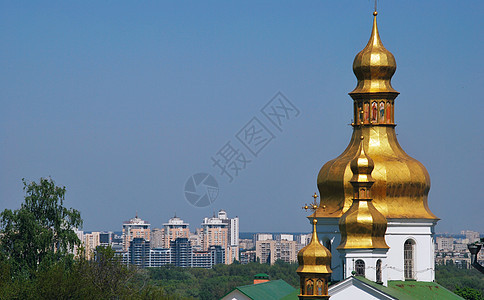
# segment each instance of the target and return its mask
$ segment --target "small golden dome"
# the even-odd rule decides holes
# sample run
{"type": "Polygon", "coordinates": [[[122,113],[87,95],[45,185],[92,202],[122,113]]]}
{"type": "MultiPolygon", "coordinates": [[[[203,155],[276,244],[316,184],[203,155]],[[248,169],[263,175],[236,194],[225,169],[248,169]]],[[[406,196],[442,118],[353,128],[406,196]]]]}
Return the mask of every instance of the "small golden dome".
{"type": "Polygon", "coordinates": [[[317,220],[313,218],[313,229],[311,242],[306,246],[300,250],[297,256],[299,265],[297,269],[297,273],[308,273],[327,274],[332,273],[331,267],[331,254],[329,250],[320,243],[316,231],[316,226],[317,220]]]}
{"type": "MultiPolygon", "coordinates": [[[[366,154],[362,147],[363,143],[361,142],[359,146],[358,155],[351,161],[350,166],[352,173],[353,171],[353,176],[350,182],[369,182],[373,183],[374,181],[371,175],[372,170],[373,172],[374,167],[374,163],[372,159],[366,154]]],[[[361,136],[361,141],[365,137],[361,136]]]]}
{"type": "Polygon", "coordinates": [[[353,64],[353,70],[358,80],[357,87],[349,94],[386,92],[394,93],[398,93],[391,85],[391,78],[396,70],[396,62],[393,54],[384,47],[378,33],[376,14],[374,14],[373,27],[370,39],[365,48],[356,55],[353,64]]]}
{"type": "Polygon", "coordinates": [[[354,190],[354,197],[353,202],[348,211],[344,213],[339,222],[339,226],[342,239],[340,244],[337,249],[387,249],[389,248],[385,241],[385,234],[387,227],[387,219],[373,206],[370,194],[370,189],[374,182],[371,176],[373,168],[373,161],[365,152],[363,146],[363,139],[361,139],[357,154],[351,162],[351,169],[354,173],[353,177],[350,181],[354,190]]]}
{"type": "Polygon", "coordinates": [[[347,212],[340,218],[339,225],[342,240],[337,249],[387,249],[389,248],[385,241],[385,234],[387,227],[387,220],[373,205],[371,201],[354,201],[353,204],[347,212]]]}

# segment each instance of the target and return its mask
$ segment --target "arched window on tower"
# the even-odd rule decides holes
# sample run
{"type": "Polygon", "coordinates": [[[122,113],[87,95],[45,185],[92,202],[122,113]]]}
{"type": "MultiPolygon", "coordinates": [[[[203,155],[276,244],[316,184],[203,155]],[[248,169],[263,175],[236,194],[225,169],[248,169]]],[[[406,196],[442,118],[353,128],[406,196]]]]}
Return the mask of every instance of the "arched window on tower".
{"type": "Polygon", "coordinates": [[[415,247],[415,242],[412,240],[408,239],[404,244],[404,275],[406,280],[409,279],[415,279],[414,276],[414,267],[415,247]]]}
{"type": "Polygon", "coordinates": [[[356,276],[365,276],[365,264],[363,260],[357,260],[355,263],[355,268],[356,276]]]}
{"type": "Polygon", "coordinates": [[[325,246],[331,253],[331,240],[329,239],[325,241],[325,246]]]}
{"type": "Polygon", "coordinates": [[[376,282],[381,283],[382,281],[382,262],[379,258],[379,260],[377,260],[376,267],[376,282]]]}

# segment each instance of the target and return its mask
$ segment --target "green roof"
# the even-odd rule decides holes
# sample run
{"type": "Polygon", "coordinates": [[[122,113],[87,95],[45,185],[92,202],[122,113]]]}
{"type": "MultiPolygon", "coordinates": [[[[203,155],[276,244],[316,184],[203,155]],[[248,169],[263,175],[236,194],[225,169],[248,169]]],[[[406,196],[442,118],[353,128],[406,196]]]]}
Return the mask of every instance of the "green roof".
{"type": "Polygon", "coordinates": [[[442,286],[434,282],[405,281],[388,281],[388,287],[379,284],[360,276],[356,276],[355,278],[387,294],[400,300],[421,299],[464,299],[448,290],[442,286]]]}
{"type": "Polygon", "coordinates": [[[464,299],[459,296],[448,290],[442,286],[434,282],[428,282],[406,281],[389,281],[387,285],[396,291],[404,293],[410,296],[414,299],[464,299]]]}
{"type": "Polygon", "coordinates": [[[299,297],[298,297],[300,293],[300,290],[298,289],[294,289],[294,291],[280,299],[281,300],[299,300],[299,297]]]}
{"type": "Polygon", "coordinates": [[[296,289],[284,281],[282,280],[275,280],[262,283],[248,285],[235,288],[250,298],[256,300],[279,300],[291,293],[296,289]]]}
{"type": "Polygon", "coordinates": [[[391,296],[400,300],[409,300],[416,299],[408,295],[397,290],[395,290],[389,286],[388,287],[377,283],[367,279],[367,278],[360,276],[355,276],[355,279],[357,279],[362,282],[383,292],[391,296]]]}

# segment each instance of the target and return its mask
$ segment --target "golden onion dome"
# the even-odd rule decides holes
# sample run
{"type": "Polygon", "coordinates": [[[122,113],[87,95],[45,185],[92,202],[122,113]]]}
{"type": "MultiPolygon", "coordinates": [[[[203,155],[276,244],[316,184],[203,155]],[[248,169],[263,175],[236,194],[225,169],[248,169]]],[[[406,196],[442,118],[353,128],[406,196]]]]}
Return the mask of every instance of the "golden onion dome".
{"type": "Polygon", "coordinates": [[[354,201],[353,204],[347,212],[340,218],[339,227],[341,234],[341,242],[337,249],[387,249],[389,248],[385,241],[385,234],[387,227],[387,219],[373,206],[371,201],[354,201]]]}
{"type": "Polygon", "coordinates": [[[353,188],[350,181],[353,176],[350,163],[357,154],[360,143],[364,147],[365,153],[372,158],[374,167],[372,175],[375,182],[372,187],[373,205],[387,218],[439,219],[430,210],[428,206],[428,194],[430,187],[430,178],[426,169],[420,162],[406,154],[397,141],[394,118],[394,101],[398,94],[390,85],[390,79],[395,71],[396,65],[393,55],[383,47],[378,32],[375,15],[370,40],[365,48],[355,57],[354,70],[358,80],[358,87],[349,95],[354,99],[353,112],[353,133],[348,146],[341,155],[323,165],[318,175],[317,182],[321,197],[320,206],[311,217],[322,218],[339,218],[351,207],[353,195],[353,188]],[[362,135],[365,140],[359,140],[362,135]]]}
{"type": "MultiPolygon", "coordinates": [[[[350,164],[354,175],[350,182],[353,186],[354,196],[351,207],[343,214],[339,221],[339,227],[341,234],[341,242],[337,249],[387,249],[389,248],[385,241],[385,234],[387,227],[387,219],[373,206],[370,191],[373,181],[371,174],[373,167],[373,161],[365,152],[361,142],[360,142],[357,154],[350,164]]],[[[362,136],[361,141],[364,141],[362,136]]]]}
{"type": "Polygon", "coordinates": [[[396,70],[396,62],[393,54],[386,49],[381,41],[378,31],[377,24],[376,11],[374,14],[373,27],[370,39],[366,47],[357,54],[354,60],[353,67],[353,71],[358,80],[357,86],[351,93],[384,92],[398,93],[391,85],[391,78],[396,70]]]}
{"type": "Polygon", "coordinates": [[[299,251],[297,256],[299,265],[297,269],[297,273],[306,273],[327,274],[332,273],[331,267],[331,252],[325,247],[320,243],[316,231],[316,225],[317,221],[315,218],[313,221],[313,229],[311,242],[309,244],[299,251]]]}
{"type": "MultiPolygon", "coordinates": [[[[373,183],[374,181],[371,175],[372,170],[373,172],[374,167],[374,163],[372,159],[367,155],[364,150],[362,152],[362,143],[360,143],[359,152],[356,157],[352,160],[350,164],[350,168],[353,174],[353,176],[350,182],[369,182],[373,183]]],[[[360,139],[362,140],[365,138],[361,135],[360,139]]]]}

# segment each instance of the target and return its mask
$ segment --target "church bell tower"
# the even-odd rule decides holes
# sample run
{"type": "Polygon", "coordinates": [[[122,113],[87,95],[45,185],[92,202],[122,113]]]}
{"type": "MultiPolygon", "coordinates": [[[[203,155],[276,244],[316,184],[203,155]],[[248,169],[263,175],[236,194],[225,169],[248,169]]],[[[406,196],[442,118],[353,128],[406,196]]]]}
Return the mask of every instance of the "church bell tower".
{"type": "MultiPolygon", "coordinates": [[[[355,207],[355,186],[352,162],[357,157],[363,155],[372,161],[371,182],[371,198],[363,201],[357,199],[357,203],[370,203],[375,210],[374,220],[380,221],[385,218],[386,228],[383,241],[389,248],[379,246],[385,254],[378,264],[378,259],[364,265],[365,274],[380,269],[385,278],[381,280],[404,280],[433,281],[435,277],[433,235],[438,218],[430,211],[427,198],[430,187],[430,178],[426,169],[420,162],[406,154],[398,142],[395,131],[395,100],[399,94],[391,85],[391,79],[396,70],[396,62],[393,54],[384,47],[379,35],[377,24],[377,13],[375,10],[371,35],[366,46],[356,56],[353,63],[353,71],[357,78],[357,87],[349,94],[353,101],[353,133],[348,146],[341,155],[323,165],[317,177],[317,183],[321,198],[318,209],[308,218],[317,221],[317,230],[319,238],[332,254],[332,280],[340,281],[351,275],[349,271],[356,272],[356,265],[348,267],[347,259],[349,251],[345,241],[348,231],[340,231],[341,221],[348,229],[348,212],[357,213],[360,208],[355,207]]],[[[358,222],[350,227],[358,233],[358,222]]],[[[371,279],[377,275],[366,277],[371,279]]],[[[353,239],[358,237],[353,233],[353,239]]]]}

